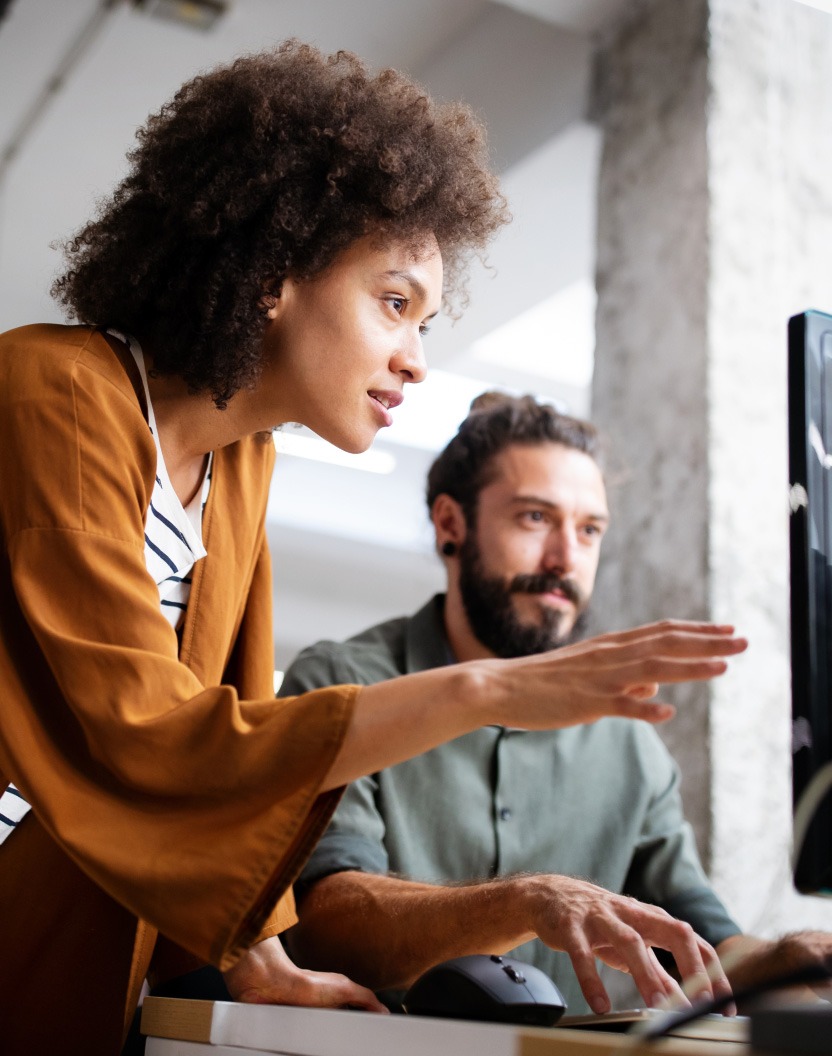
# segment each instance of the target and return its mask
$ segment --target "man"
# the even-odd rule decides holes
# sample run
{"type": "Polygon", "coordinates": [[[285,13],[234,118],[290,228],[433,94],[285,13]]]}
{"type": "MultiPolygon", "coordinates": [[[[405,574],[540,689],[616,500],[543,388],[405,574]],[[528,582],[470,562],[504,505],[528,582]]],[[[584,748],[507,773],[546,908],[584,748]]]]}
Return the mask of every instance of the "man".
{"type": "MultiPolygon", "coordinates": [[[[654,944],[677,951],[692,929],[723,953],[739,940],[740,931],[708,884],[681,808],[678,771],[652,727],[611,717],[592,724],[551,733],[487,727],[352,785],[297,885],[301,922],[290,935],[291,948],[302,964],[340,970],[373,989],[404,988],[433,963],[470,952],[508,952],[542,967],[562,988],[572,1013],[611,1007],[595,966],[595,956],[631,972],[646,1004],[660,1004],[663,994],[648,991],[641,960],[654,944]],[[617,892],[664,908],[681,933],[658,937],[663,914],[617,892]]],[[[289,694],[337,682],[365,683],[474,658],[529,656],[580,638],[609,517],[594,428],[531,399],[488,394],[474,402],[471,413],[429,471],[427,500],[448,579],[447,591],[410,618],[389,621],[342,644],[325,642],[304,651],[288,671],[281,691],[289,694]]],[[[596,651],[586,662],[603,663],[596,651]]]]}

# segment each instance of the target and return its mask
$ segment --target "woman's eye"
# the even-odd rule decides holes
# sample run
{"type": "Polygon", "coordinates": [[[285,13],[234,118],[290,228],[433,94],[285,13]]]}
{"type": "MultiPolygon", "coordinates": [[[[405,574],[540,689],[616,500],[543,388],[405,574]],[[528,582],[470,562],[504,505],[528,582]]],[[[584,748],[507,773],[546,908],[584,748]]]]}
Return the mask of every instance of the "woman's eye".
{"type": "Polygon", "coordinates": [[[427,324],[422,323],[419,328],[419,333],[423,336],[427,335],[430,331],[431,327],[427,324]]]}
{"type": "Polygon", "coordinates": [[[386,299],[395,312],[400,315],[403,313],[408,303],[408,298],[397,296],[391,296],[386,299]]]}

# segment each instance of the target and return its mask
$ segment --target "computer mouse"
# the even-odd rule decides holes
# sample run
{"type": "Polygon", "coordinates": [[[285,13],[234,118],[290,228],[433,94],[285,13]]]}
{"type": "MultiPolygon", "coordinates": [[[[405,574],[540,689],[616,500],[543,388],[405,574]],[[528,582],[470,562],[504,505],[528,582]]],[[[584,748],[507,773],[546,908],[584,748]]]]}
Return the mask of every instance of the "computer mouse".
{"type": "Polygon", "coordinates": [[[506,956],[475,954],[447,960],[429,969],[410,987],[403,999],[403,1007],[408,1014],[551,1027],[566,1011],[566,1002],[554,982],[541,969],[506,956]]]}

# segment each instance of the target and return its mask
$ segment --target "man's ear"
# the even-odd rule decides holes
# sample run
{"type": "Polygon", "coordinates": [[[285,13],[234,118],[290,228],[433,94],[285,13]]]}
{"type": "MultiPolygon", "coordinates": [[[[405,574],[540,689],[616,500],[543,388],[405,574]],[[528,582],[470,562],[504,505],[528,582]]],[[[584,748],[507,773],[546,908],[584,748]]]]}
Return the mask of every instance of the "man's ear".
{"type": "Polygon", "coordinates": [[[458,502],[450,496],[444,493],[437,496],[431,510],[431,518],[435,531],[437,552],[443,553],[443,548],[449,543],[458,550],[465,540],[467,529],[466,521],[462,508],[458,502]]]}

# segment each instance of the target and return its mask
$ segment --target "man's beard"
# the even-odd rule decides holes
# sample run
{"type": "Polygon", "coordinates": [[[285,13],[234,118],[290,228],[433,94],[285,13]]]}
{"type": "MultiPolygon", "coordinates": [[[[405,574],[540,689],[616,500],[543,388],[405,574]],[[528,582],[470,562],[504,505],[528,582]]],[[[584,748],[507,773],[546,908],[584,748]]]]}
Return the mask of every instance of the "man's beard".
{"type": "Polygon", "coordinates": [[[552,573],[519,574],[507,583],[503,578],[488,576],[484,570],[481,552],[473,534],[469,534],[459,551],[460,567],[460,591],[468,622],[477,640],[498,657],[509,658],[541,653],[570,643],[584,637],[587,621],[586,607],[589,599],[569,580],[552,573]],[[512,595],[518,593],[539,594],[559,590],[576,608],[578,615],[569,631],[561,629],[569,613],[541,605],[541,620],[536,623],[522,623],[514,608],[512,595]]]}

